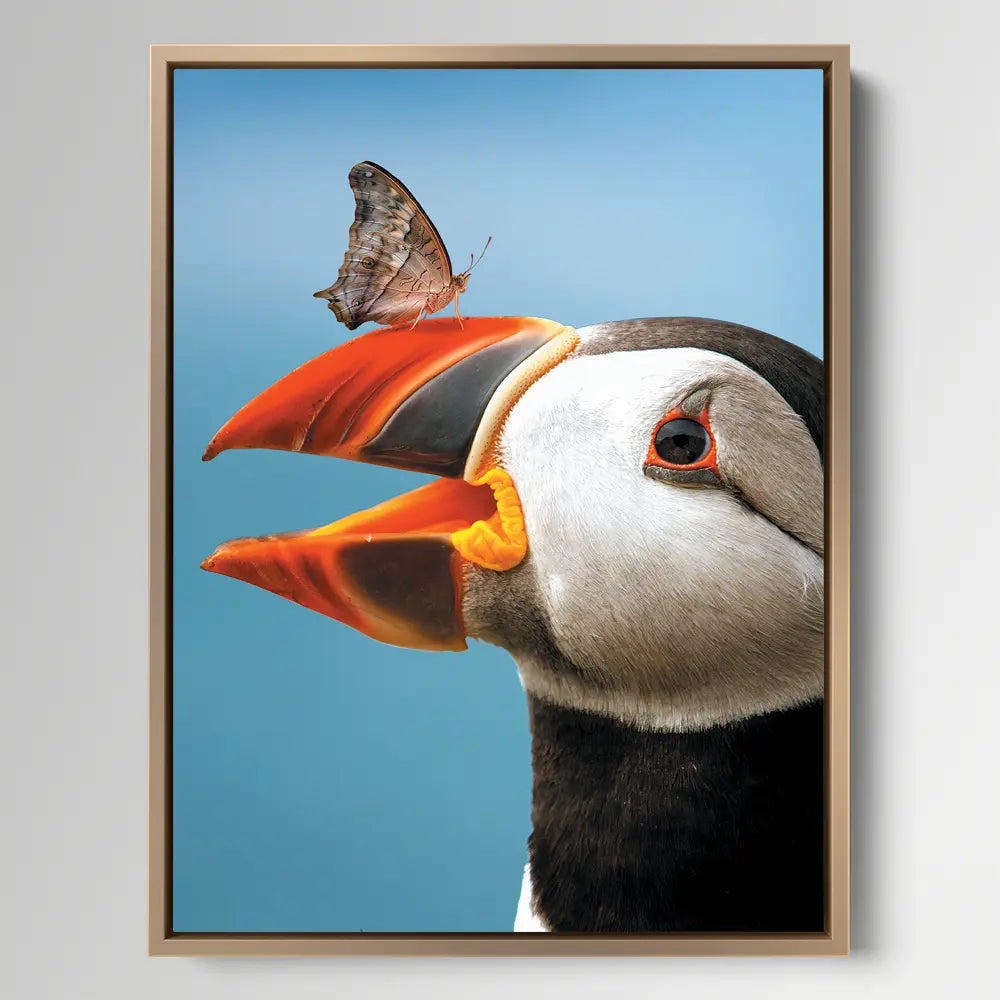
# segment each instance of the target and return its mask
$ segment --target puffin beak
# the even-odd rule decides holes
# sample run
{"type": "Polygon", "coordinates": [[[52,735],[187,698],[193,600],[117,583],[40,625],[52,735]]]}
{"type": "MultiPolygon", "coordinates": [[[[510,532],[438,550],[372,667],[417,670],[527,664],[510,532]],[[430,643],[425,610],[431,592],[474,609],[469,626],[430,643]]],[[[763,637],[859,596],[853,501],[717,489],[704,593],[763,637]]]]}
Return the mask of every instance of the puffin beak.
{"type": "Polygon", "coordinates": [[[528,386],[566,357],[577,344],[576,331],[545,319],[505,318],[430,319],[411,326],[376,330],[326,352],[279,380],[238,411],[213,437],[202,458],[207,461],[232,448],[268,448],[330,456],[435,474],[442,478],[406,494],[314,530],[225,542],[201,564],[204,569],[251,583],[333,618],[383,642],[419,649],[458,650],[466,648],[461,602],[467,563],[502,572],[520,563],[528,549],[523,516],[513,481],[496,459],[495,441],[508,411],[528,386]]]}

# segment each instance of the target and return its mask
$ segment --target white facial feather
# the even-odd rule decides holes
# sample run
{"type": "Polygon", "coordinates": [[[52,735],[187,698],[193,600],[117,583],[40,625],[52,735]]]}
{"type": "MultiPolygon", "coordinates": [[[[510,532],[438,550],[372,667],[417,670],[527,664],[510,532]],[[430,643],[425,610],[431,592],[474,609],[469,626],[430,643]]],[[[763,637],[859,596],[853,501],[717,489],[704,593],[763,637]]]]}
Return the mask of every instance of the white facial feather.
{"type": "Polygon", "coordinates": [[[702,350],[678,347],[567,359],[531,386],[511,411],[500,438],[501,457],[521,497],[529,543],[529,563],[554,643],[576,670],[559,670],[528,648],[515,651],[526,689],[551,700],[620,717],[646,728],[691,729],[799,704],[821,695],[823,684],[822,472],[817,451],[801,421],[768,383],[732,358],[702,350]],[[649,478],[642,470],[652,434],[664,415],[695,391],[709,389],[709,418],[717,441],[720,471],[729,488],[685,486],[649,478]]]}

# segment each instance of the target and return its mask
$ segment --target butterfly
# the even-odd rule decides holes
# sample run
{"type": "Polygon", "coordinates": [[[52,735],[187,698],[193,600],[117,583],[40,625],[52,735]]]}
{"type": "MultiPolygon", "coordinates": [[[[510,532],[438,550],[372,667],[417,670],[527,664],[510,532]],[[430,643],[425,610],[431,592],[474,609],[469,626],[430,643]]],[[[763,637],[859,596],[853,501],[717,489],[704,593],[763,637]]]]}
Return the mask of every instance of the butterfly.
{"type": "MultiPolygon", "coordinates": [[[[373,162],[364,161],[351,168],[348,179],[356,200],[355,219],[349,231],[349,245],[335,283],[313,295],[325,299],[339,321],[351,330],[370,320],[383,325],[397,325],[435,313],[454,299],[459,322],[458,298],[466,289],[469,276],[478,261],[470,259],[470,269],[454,275],[447,249],[432,221],[405,185],[391,173],[373,162]]],[[[490,244],[489,238],[479,260],[490,244]]]]}

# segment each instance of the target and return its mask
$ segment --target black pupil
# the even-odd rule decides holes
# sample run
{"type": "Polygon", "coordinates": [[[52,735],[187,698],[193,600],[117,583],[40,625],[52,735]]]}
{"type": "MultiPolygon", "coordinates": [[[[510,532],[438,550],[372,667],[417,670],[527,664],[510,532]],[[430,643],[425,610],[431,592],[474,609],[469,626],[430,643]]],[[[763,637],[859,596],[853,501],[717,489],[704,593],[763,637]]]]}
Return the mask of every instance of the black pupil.
{"type": "Polygon", "coordinates": [[[667,422],[660,427],[656,433],[654,444],[656,452],[664,461],[674,465],[691,465],[703,459],[709,451],[710,439],[706,429],[698,422],[681,417],[667,422]]]}

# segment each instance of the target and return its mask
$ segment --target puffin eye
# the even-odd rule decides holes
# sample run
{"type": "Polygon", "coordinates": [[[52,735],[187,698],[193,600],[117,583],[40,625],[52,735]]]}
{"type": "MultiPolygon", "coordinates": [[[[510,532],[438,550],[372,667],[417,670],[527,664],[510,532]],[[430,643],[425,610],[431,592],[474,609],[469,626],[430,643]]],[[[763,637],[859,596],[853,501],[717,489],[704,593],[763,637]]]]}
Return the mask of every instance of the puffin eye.
{"type": "Polygon", "coordinates": [[[694,393],[687,400],[688,410],[676,408],[667,413],[653,430],[643,468],[644,474],[650,478],[680,486],[717,486],[723,484],[717,463],[716,440],[710,424],[707,400],[698,417],[691,416],[693,403],[698,399],[694,393]]]}
{"type": "Polygon", "coordinates": [[[712,445],[712,440],[706,428],[698,421],[679,417],[665,421],[657,430],[653,440],[653,448],[660,459],[672,466],[689,466],[702,461],[708,454],[712,445]]]}

